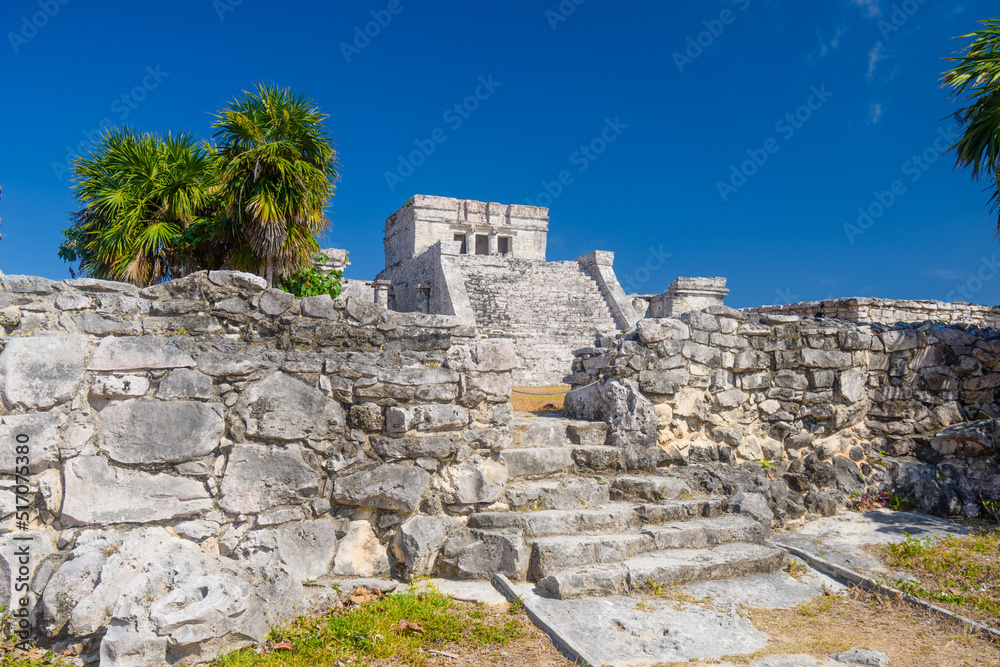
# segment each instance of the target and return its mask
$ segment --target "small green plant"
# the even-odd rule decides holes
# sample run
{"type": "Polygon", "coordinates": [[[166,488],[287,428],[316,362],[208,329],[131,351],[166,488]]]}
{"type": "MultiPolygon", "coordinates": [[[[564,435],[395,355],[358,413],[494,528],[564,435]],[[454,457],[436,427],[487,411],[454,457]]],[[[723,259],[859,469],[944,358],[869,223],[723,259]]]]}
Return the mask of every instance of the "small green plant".
{"type": "Polygon", "coordinates": [[[765,469],[775,469],[775,465],[774,462],[767,458],[763,458],[758,462],[761,467],[765,469]]]}
{"type": "Polygon", "coordinates": [[[651,577],[648,581],[650,587],[655,595],[664,595],[665,593],[664,587],[662,583],[655,582],[651,577]]]}
{"type": "Polygon", "coordinates": [[[188,332],[185,327],[181,327],[177,329],[177,335],[186,335],[188,332]]]}
{"type": "Polygon", "coordinates": [[[635,609],[641,611],[652,611],[654,607],[642,601],[638,601],[635,606],[635,609]]]}
{"type": "MultiPolygon", "coordinates": [[[[322,295],[326,294],[333,298],[339,297],[342,289],[343,270],[332,271],[328,274],[321,271],[314,266],[312,266],[295,274],[284,280],[278,285],[279,289],[290,293],[300,299],[305,297],[322,295]]],[[[328,260],[327,255],[320,255],[319,259],[324,262],[328,260]]]]}
{"type": "Polygon", "coordinates": [[[508,608],[508,613],[515,615],[522,613],[524,610],[524,601],[523,596],[519,595],[514,598],[514,599],[510,604],[508,608]]]}

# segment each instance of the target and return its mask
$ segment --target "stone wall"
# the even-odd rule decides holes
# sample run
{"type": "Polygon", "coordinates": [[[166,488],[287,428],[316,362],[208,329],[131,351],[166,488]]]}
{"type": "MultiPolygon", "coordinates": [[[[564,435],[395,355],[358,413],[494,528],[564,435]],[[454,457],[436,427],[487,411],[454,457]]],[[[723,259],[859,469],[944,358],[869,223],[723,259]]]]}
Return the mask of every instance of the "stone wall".
{"type": "Polygon", "coordinates": [[[458,257],[459,263],[479,331],[482,336],[508,338],[513,340],[522,365],[515,373],[516,383],[527,385],[554,385],[562,383],[572,364],[572,351],[579,347],[593,345],[599,336],[616,334],[617,327],[597,284],[577,262],[541,262],[493,257],[458,257]]]}
{"type": "Polygon", "coordinates": [[[39,635],[55,641],[100,642],[102,664],[169,664],[209,659],[222,649],[263,640],[271,623],[324,601],[312,599],[303,582],[323,575],[408,577],[431,572],[436,552],[465,514],[495,502],[502,491],[507,469],[494,453],[509,443],[511,370],[519,364],[508,341],[474,339],[474,330],[455,318],[390,312],[354,298],[310,297],[299,301],[248,273],[204,272],[148,288],[86,279],[57,282],[22,276],[0,276],[2,439],[0,489],[0,601],[17,609],[18,550],[28,544],[31,593],[24,604],[39,635]]]}
{"type": "MultiPolygon", "coordinates": [[[[930,504],[955,510],[956,501],[984,491],[983,478],[1000,481],[1000,471],[977,458],[963,458],[934,445],[935,435],[944,428],[970,420],[1000,418],[1000,331],[942,324],[899,324],[892,327],[785,315],[749,314],[721,306],[671,319],[640,320],[636,331],[611,349],[578,349],[567,407],[577,417],[611,419],[598,413],[607,402],[599,398],[604,385],[613,380],[630,382],[653,406],[657,415],[644,442],[649,452],[632,455],[637,467],[711,461],[784,461],[786,471],[796,460],[850,458],[869,466],[871,458],[901,458],[886,473],[913,493],[912,464],[938,464],[949,454],[951,497],[930,504]]],[[[989,496],[1000,499],[1000,486],[994,486],[989,496]]]]}
{"type": "Polygon", "coordinates": [[[812,317],[818,314],[824,317],[856,322],[865,322],[889,325],[900,323],[936,322],[950,324],[962,324],[993,328],[1000,328],[1000,308],[969,303],[951,303],[929,300],[895,300],[854,297],[780,305],[763,306],[744,310],[764,314],[785,314],[812,317]]]}

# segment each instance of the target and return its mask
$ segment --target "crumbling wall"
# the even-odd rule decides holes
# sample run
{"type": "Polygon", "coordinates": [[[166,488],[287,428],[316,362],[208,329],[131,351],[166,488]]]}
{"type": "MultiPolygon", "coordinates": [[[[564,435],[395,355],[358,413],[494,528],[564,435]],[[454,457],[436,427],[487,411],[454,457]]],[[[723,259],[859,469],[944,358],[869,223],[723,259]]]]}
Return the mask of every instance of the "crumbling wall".
{"type": "Polygon", "coordinates": [[[204,272],[140,290],[131,285],[86,279],[57,282],[25,276],[1,276],[0,429],[0,559],[6,603],[19,610],[17,550],[27,545],[30,592],[24,607],[39,638],[99,641],[106,664],[160,664],[208,659],[221,650],[264,640],[270,623],[308,608],[312,601],[302,582],[328,574],[407,577],[433,572],[437,552],[469,512],[497,501],[507,476],[504,462],[494,454],[509,442],[511,370],[519,364],[508,340],[474,340],[475,330],[452,317],[390,312],[358,299],[294,298],[250,274],[204,272]]]}
{"type": "Polygon", "coordinates": [[[896,300],[854,297],[780,305],[770,305],[744,310],[764,314],[784,314],[808,317],[820,316],[848,321],[893,325],[899,323],[917,323],[930,322],[992,328],[1000,328],[1000,308],[969,303],[952,303],[929,300],[896,300]]]}
{"type": "MultiPolygon", "coordinates": [[[[858,469],[873,480],[911,495],[932,485],[925,466],[948,465],[935,488],[934,500],[920,506],[954,513],[985,488],[984,479],[1000,481],[999,470],[979,453],[971,457],[935,444],[940,430],[970,420],[993,419],[1000,416],[1000,331],[943,324],[898,324],[892,327],[785,315],[749,314],[724,307],[715,307],[669,319],[646,319],[612,349],[592,348],[578,350],[567,407],[575,415],[611,419],[597,413],[608,406],[599,396],[609,381],[629,381],[653,404],[657,417],[654,453],[638,460],[643,467],[711,461],[763,461],[796,486],[799,467],[830,460],[850,476],[858,469]]],[[[1000,497],[1000,489],[994,486],[988,497],[1000,497]]]]}

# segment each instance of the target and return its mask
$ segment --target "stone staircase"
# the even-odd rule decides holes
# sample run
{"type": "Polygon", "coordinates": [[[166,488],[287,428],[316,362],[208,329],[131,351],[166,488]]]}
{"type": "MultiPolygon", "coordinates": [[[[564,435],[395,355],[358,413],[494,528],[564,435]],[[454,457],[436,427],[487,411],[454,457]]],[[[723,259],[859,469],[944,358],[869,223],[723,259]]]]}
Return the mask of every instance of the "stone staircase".
{"type": "Polygon", "coordinates": [[[462,272],[479,331],[484,335],[513,339],[523,368],[515,372],[515,385],[560,385],[574,359],[571,350],[592,346],[599,335],[615,335],[617,329],[614,319],[595,281],[585,273],[577,262],[543,262],[495,257],[470,256],[462,258],[462,272]]]}
{"type": "Polygon", "coordinates": [[[505,575],[532,581],[549,594],[560,599],[626,594],[639,589],[682,584],[700,580],[735,577],[777,571],[784,565],[785,551],[766,542],[767,529],[747,515],[729,513],[729,498],[724,495],[692,495],[695,486],[679,474],[627,475],[620,449],[604,446],[607,424],[541,416],[520,416],[512,423],[513,446],[501,452],[511,478],[504,490],[509,511],[485,511],[470,516],[466,527],[479,538],[470,544],[506,544],[505,575]]]}

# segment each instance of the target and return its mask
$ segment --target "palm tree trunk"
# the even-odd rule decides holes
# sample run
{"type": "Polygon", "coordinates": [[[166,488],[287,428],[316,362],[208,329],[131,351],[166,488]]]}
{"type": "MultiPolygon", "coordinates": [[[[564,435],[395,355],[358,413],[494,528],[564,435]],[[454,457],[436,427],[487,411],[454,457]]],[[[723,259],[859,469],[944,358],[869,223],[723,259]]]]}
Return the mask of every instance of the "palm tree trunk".
{"type": "Polygon", "coordinates": [[[269,254],[266,257],[265,279],[269,288],[273,287],[273,256],[269,254]]]}

